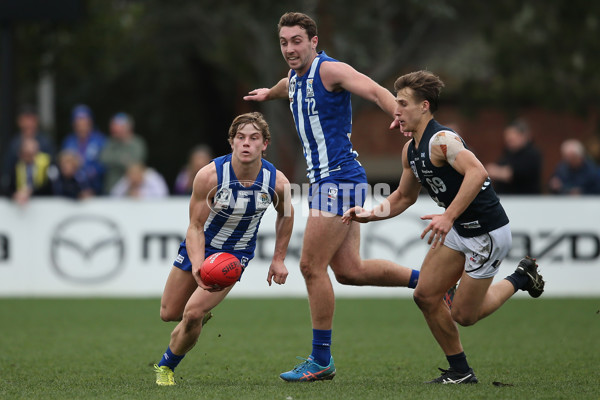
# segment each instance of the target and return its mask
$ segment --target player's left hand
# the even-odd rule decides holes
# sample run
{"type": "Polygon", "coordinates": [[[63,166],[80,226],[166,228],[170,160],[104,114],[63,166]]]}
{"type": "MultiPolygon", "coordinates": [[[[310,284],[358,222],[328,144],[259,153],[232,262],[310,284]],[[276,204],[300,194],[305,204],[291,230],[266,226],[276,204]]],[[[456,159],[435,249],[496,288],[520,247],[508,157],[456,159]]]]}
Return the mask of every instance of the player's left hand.
{"type": "Polygon", "coordinates": [[[355,206],[345,211],[342,217],[342,222],[347,225],[349,225],[351,221],[356,221],[360,223],[366,223],[370,221],[371,211],[366,210],[359,206],[355,206]]]}
{"type": "Polygon", "coordinates": [[[269,99],[270,88],[259,88],[251,91],[245,96],[244,95],[243,100],[248,101],[265,101],[269,99]]]}
{"type": "Polygon", "coordinates": [[[222,287],[216,284],[215,284],[211,286],[207,285],[200,279],[198,283],[198,285],[200,288],[210,292],[217,292],[221,291],[225,289],[225,287],[222,287]]]}
{"type": "Polygon", "coordinates": [[[452,228],[453,222],[452,220],[443,214],[431,214],[420,217],[423,220],[432,220],[425,229],[421,235],[421,239],[425,238],[428,232],[431,232],[428,239],[428,244],[430,244],[432,249],[436,248],[437,244],[443,245],[447,234],[450,230],[452,228]]]}
{"type": "Polygon", "coordinates": [[[216,292],[221,291],[225,288],[215,284],[211,286],[207,285],[202,281],[200,273],[200,268],[196,268],[194,263],[194,265],[192,265],[192,275],[200,288],[206,290],[210,292],[216,292]]]}
{"type": "Polygon", "coordinates": [[[277,284],[281,285],[285,283],[288,275],[288,271],[286,267],[283,262],[277,262],[273,261],[269,269],[267,279],[269,286],[271,286],[273,280],[277,284]]]}

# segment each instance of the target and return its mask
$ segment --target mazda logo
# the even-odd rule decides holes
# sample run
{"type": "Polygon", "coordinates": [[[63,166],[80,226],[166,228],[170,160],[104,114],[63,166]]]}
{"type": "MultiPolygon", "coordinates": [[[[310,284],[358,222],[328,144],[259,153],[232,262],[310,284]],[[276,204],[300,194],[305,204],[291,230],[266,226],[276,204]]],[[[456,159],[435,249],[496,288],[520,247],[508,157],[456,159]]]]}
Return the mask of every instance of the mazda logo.
{"type": "Polygon", "coordinates": [[[58,275],[67,280],[79,283],[90,284],[105,282],[115,277],[121,270],[125,257],[125,245],[123,236],[114,222],[104,217],[91,215],[85,215],[71,217],[60,223],[53,232],[51,242],[51,263],[58,275]]]}

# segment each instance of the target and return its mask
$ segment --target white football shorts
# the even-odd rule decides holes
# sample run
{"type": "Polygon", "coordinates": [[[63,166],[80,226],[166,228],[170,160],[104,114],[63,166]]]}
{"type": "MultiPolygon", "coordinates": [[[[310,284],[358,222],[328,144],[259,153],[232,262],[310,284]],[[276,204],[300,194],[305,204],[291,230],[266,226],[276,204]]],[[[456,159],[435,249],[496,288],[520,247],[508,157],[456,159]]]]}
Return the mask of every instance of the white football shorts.
{"type": "Polygon", "coordinates": [[[512,245],[512,236],[509,224],[508,224],[485,234],[473,237],[461,237],[454,228],[447,234],[444,245],[454,250],[461,252],[465,254],[465,272],[471,277],[475,279],[484,279],[492,277],[496,275],[502,261],[508,254],[512,245]]]}

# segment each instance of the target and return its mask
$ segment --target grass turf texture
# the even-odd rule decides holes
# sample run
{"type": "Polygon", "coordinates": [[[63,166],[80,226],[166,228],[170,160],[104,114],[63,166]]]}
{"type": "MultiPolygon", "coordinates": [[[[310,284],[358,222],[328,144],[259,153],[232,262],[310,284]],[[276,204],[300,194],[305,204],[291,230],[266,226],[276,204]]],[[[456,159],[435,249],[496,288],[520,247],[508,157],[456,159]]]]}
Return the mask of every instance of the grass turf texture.
{"type": "Polygon", "coordinates": [[[167,346],[173,323],[163,323],[158,316],[159,300],[83,299],[0,299],[0,399],[85,399],[89,398],[140,399],[411,399],[459,398],[463,399],[600,399],[600,299],[542,299],[513,299],[495,314],[472,327],[460,328],[469,361],[481,382],[477,385],[428,385],[421,383],[439,375],[436,367],[447,367],[446,360],[429,332],[419,311],[410,299],[338,299],[332,347],[338,373],[333,381],[298,384],[282,382],[277,375],[296,364],[295,355],[307,356],[310,352],[311,334],[307,301],[302,299],[227,299],[214,310],[215,317],[207,324],[196,348],[185,358],[176,371],[177,387],[159,387],[155,385],[152,364],[156,363],[167,346]],[[494,380],[511,386],[493,386],[494,380]]]}

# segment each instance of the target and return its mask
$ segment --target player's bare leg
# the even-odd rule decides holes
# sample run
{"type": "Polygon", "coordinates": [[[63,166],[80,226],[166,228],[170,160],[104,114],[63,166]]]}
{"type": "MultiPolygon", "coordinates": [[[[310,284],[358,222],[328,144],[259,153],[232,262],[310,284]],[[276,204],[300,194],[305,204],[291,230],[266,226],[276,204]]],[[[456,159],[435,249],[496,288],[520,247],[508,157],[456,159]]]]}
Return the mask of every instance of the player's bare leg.
{"type": "Polygon", "coordinates": [[[335,375],[336,371],[330,349],[335,301],[333,289],[327,270],[330,260],[346,238],[349,231],[349,226],[341,223],[340,217],[312,209],[308,219],[305,231],[300,266],[307,287],[313,330],[313,348],[310,356],[291,370],[280,374],[280,378],[289,382],[306,382],[318,380],[331,380],[335,375]]]}
{"type": "MultiPolygon", "coordinates": [[[[340,284],[361,286],[365,285],[378,286],[393,286],[404,287],[408,286],[413,270],[390,261],[382,259],[374,259],[362,260],[360,256],[360,224],[356,222],[351,222],[350,228],[346,237],[334,255],[330,263],[331,267],[335,274],[337,280],[340,284]]],[[[342,217],[335,217],[339,222],[342,217]]]]}
{"type": "Polygon", "coordinates": [[[182,270],[176,267],[172,267],[165,286],[161,300],[160,318],[164,321],[180,321],[182,317],[184,310],[186,304],[194,292],[199,286],[193,277],[191,272],[182,270]]]}
{"type": "Polygon", "coordinates": [[[226,297],[234,285],[217,292],[210,292],[197,287],[185,307],[182,319],[172,332],[169,348],[173,353],[182,356],[191,350],[196,343],[200,335],[203,326],[202,322],[205,316],[226,297]]]}
{"type": "Polygon", "coordinates": [[[485,279],[475,279],[464,273],[459,288],[465,290],[457,290],[454,303],[453,304],[452,315],[455,321],[464,326],[471,325],[491,314],[499,308],[520,289],[527,291],[534,297],[538,297],[542,294],[545,283],[542,277],[537,270],[537,265],[534,259],[526,257],[520,261],[516,272],[512,275],[490,286],[485,279]],[[518,282],[512,283],[511,281],[522,280],[520,287],[518,282]]]}
{"type": "MultiPolygon", "coordinates": [[[[444,246],[438,246],[434,249],[430,249],[426,256],[422,266],[418,285],[414,293],[414,299],[421,310],[434,337],[444,352],[450,366],[448,370],[440,369],[443,374],[427,383],[477,383],[478,381],[473,371],[468,364],[460,339],[456,323],[453,319],[449,307],[442,297],[450,288],[454,286],[463,273],[465,258],[464,254],[444,246]]],[[[452,308],[453,312],[455,308],[454,302],[452,308]]],[[[484,283],[489,286],[489,282],[484,283]]]]}
{"type": "MultiPolygon", "coordinates": [[[[411,280],[412,270],[385,260],[361,260],[359,252],[360,242],[360,229],[358,223],[342,224],[340,216],[311,210],[304,236],[302,255],[300,265],[307,287],[313,327],[313,352],[309,358],[292,370],[280,375],[285,381],[294,381],[332,379],[335,374],[335,368],[329,349],[331,342],[331,333],[335,304],[333,288],[327,269],[330,264],[339,283],[351,285],[407,286],[411,280]]],[[[418,278],[418,270],[414,274],[418,278]]]]}
{"type": "Polygon", "coordinates": [[[341,223],[339,217],[329,213],[311,210],[311,215],[309,215],[305,231],[300,266],[307,288],[313,329],[331,329],[335,305],[335,301],[333,289],[327,270],[330,261],[347,237],[350,227],[341,223]],[[320,214],[318,216],[312,215],[313,211],[320,214]]]}
{"type": "Polygon", "coordinates": [[[207,316],[210,316],[210,310],[222,301],[232,287],[230,287],[220,292],[209,292],[197,287],[195,291],[190,298],[184,310],[182,319],[172,332],[170,343],[159,364],[155,364],[154,368],[156,375],[156,383],[161,386],[170,386],[175,385],[174,370],[184,357],[187,352],[193,348],[197,341],[207,316]]]}
{"type": "Polygon", "coordinates": [[[493,278],[481,279],[474,279],[464,272],[460,284],[454,297],[452,309],[452,316],[455,321],[463,326],[468,326],[473,324],[491,314],[503,305],[514,293],[514,287],[510,282],[504,279],[490,286],[490,284],[493,278]]]}
{"type": "Polygon", "coordinates": [[[421,269],[420,282],[415,292],[415,300],[423,313],[432,333],[447,357],[450,367],[447,371],[442,369],[442,375],[429,383],[478,383],[473,371],[468,364],[460,340],[455,322],[465,326],[471,325],[498,309],[514,292],[513,285],[509,282],[504,280],[492,286],[493,277],[481,279],[475,279],[464,272],[465,257],[463,253],[451,249],[445,246],[440,246],[429,251],[421,269]],[[439,303],[438,296],[446,291],[448,287],[453,285],[460,276],[461,283],[455,294],[451,312],[445,303],[439,303]]]}
{"type": "Polygon", "coordinates": [[[443,300],[444,294],[458,281],[464,269],[464,255],[445,246],[438,246],[434,249],[430,249],[426,256],[422,266],[419,278],[419,283],[416,288],[414,294],[415,301],[421,310],[434,337],[446,355],[460,354],[463,350],[460,340],[458,330],[448,307],[443,300]]]}

